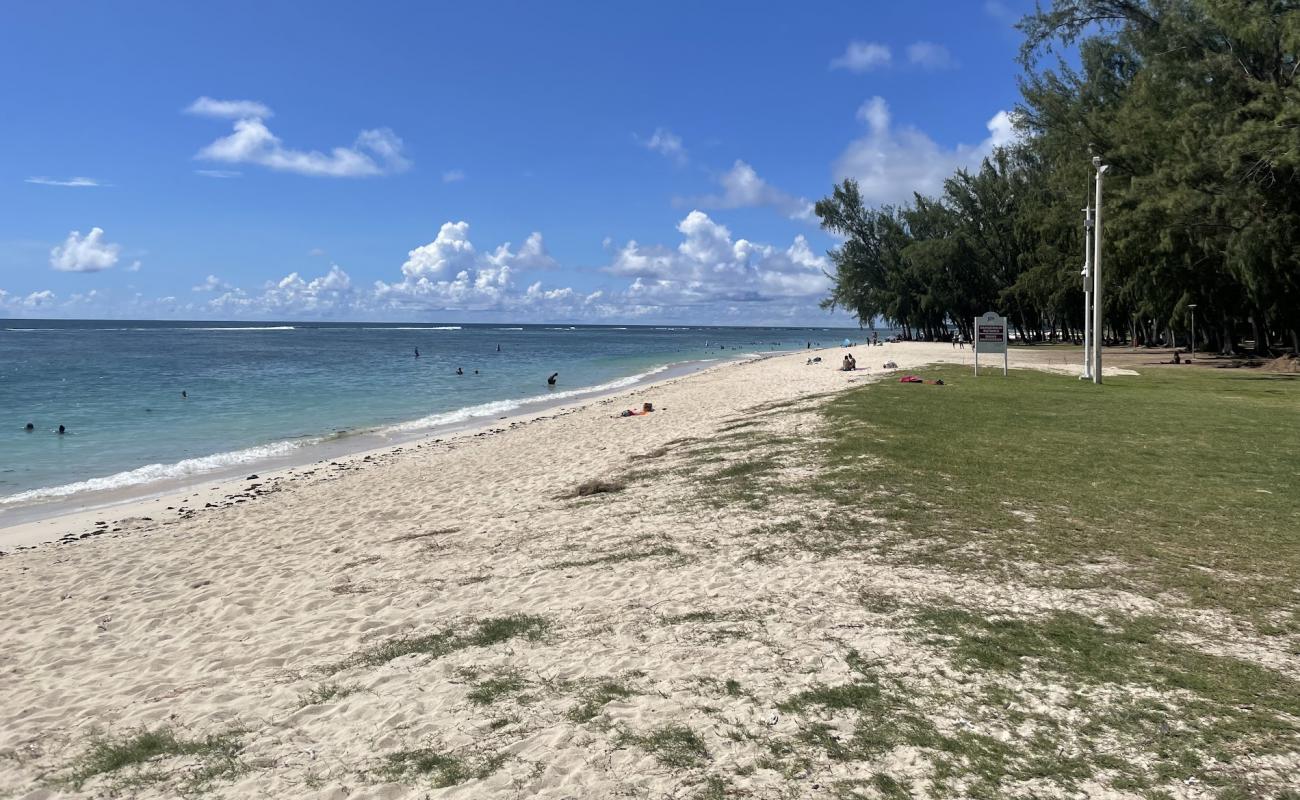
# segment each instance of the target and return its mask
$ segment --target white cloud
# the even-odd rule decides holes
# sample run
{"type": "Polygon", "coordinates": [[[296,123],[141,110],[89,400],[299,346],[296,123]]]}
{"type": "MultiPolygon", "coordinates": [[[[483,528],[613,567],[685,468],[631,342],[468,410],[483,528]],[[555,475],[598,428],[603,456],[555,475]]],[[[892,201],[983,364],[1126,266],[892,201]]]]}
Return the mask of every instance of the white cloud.
{"type": "Polygon", "coordinates": [[[95,227],[83,238],[79,231],[71,231],[63,245],[54,247],[50,252],[49,263],[54,270],[72,272],[94,272],[110,268],[118,261],[121,245],[105,242],[103,229],[95,227]]]}
{"type": "Polygon", "coordinates": [[[907,51],[908,59],[911,64],[927,69],[936,70],[947,69],[955,67],[956,63],[948,49],[942,45],[926,41],[918,41],[908,46],[907,51]]]}
{"type": "Polygon", "coordinates": [[[325,275],[307,280],[294,271],[278,281],[268,281],[259,293],[254,294],[238,289],[231,289],[207,302],[207,306],[211,311],[230,316],[250,316],[284,318],[306,317],[327,317],[343,315],[366,308],[365,302],[360,302],[349,275],[335,263],[325,275]]]}
{"type": "Polygon", "coordinates": [[[139,272],[142,266],[142,262],[139,260],[134,260],[130,265],[125,268],[125,272],[139,272]]]}
{"type": "Polygon", "coordinates": [[[657,128],[649,138],[643,140],[638,137],[635,138],[642,146],[652,151],[656,152],[680,165],[686,163],[687,155],[681,137],[664,128],[657,128]]]}
{"type": "Polygon", "coordinates": [[[322,248],[317,247],[309,250],[307,254],[310,256],[319,257],[327,256],[327,252],[322,248]]]}
{"type": "MultiPolygon", "coordinates": [[[[403,142],[387,128],[363,130],[351,147],[334,147],[328,154],[317,151],[303,151],[285,147],[280,139],[271,132],[263,120],[271,111],[261,104],[250,101],[219,101],[204,97],[196,101],[186,110],[192,113],[235,119],[233,133],[218,139],[200,150],[195,158],[232,164],[253,163],[275,170],[314,176],[343,177],[365,177],[401,172],[411,165],[403,154],[403,142]]],[[[200,173],[212,177],[234,177],[217,169],[200,173]]]]}
{"type": "Polygon", "coordinates": [[[231,286],[214,275],[209,274],[205,280],[201,283],[192,287],[191,291],[196,292],[208,292],[220,290],[229,290],[231,286]]]}
{"type": "Polygon", "coordinates": [[[892,52],[887,45],[871,42],[851,41],[844,54],[836,58],[830,62],[830,69],[845,69],[852,72],[861,73],[874,69],[889,66],[892,61],[892,52]]]}
{"type": "Polygon", "coordinates": [[[211,169],[197,169],[194,173],[206,177],[222,179],[235,178],[242,176],[242,172],[231,170],[211,169]]]}
{"type": "Polygon", "coordinates": [[[29,309],[47,307],[54,304],[56,297],[55,292],[48,290],[34,291],[21,300],[19,304],[23,307],[29,309]]]}
{"type": "Polygon", "coordinates": [[[452,169],[443,173],[442,180],[445,183],[450,183],[462,181],[467,177],[464,171],[459,169],[452,169]]]}
{"type": "Polygon", "coordinates": [[[1015,13],[1004,3],[999,0],[986,0],[983,7],[986,14],[991,17],[1005,21],[1015,19],[1015,13]]]}
{"type": "Polygon", "coordinates": [[[185,113],[202,116],[231,119],[266,118],[273,116],[272,110],[264,104],[256,101],[246,100],[217,100],[203,95],[185,109],[185,113]]]}
{"type": "Polygon", "coordinates": [[[26,183],[51,186],[66,187],[97,187],[109,185],[92,178],[79,176],[69,178],[65,180],[55,179],[42,176],[35,176],[24,179],[26,183]]]}
{"type": "Polygon", "coordinates": [[[802,234],[786,249],[741,239],[732,239],[730,230],[698,210],[692,210],[676,227],[684,238],[675,249],[659,245],[645,247],[632,240],[619,250],[606,271],[614,275],[635,279],[623,295],[632,305],[660,311],[727,302],[762,302],[796,298],[811,303],[828,289],[828,280],[823,271],[828,266],[824,257],[815,255],[802,234]]]}
{"type": "Polygon", "coordinates": [[[453,310],[503,309],[511,302],[512,276],[516,271],[554,268],[559,264],[547,253],[541,232],[533,232],[517,251],[508,241],[489,253],[479,253],[469,239],[469,223],[461,221],[443,223],[434,241],[409,251],[407,261],[401,266],[403,280],[391,283],[376,281],[376,301],[391,308],[439,308],[453,310]]]}
{"type": "Polygon", "coordinates": [[[996,148],[1012,143],[1015,136],[1011,114],[1001,110],[985,124],[989,135],[975,145],[959,144],[951,148],[941,146],[922,131],[910,126],[893,126],[886,100],[874,96],[859,108],[857,116],[868,128],[863,136],[851,142],[833,166],[836,181],[851,178],[857,180],[864,200],[872,204],[899,203],[910,199],[913,192],[936,196],[941,190],[943,182],[957,169],[975,167],[996,148]]]}
{"type": "Polygon", "coordinates": [[[791,219],[811,219],[813,205],[805,198],[792,196],[772,186],[759,176],[752,166],[742,160],[736,160],[731,169],[716,178],[722,189],[721,193],[695,198],[692,202],[700,207],[726,209],[769,206],[791,219]]]}

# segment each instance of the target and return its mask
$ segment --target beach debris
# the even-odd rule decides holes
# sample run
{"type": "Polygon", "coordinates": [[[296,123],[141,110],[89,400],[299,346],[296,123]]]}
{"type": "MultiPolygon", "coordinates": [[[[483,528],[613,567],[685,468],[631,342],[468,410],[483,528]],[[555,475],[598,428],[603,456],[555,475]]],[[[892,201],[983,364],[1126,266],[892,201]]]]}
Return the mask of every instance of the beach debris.
{"type": "Polygon", "coordinates": [[[627,486],[622,480],[598,478],[582,482],[570,493],[561,497],[570,498],[588,496],[605,493],[611,493],[624,490],[627,486]]]}

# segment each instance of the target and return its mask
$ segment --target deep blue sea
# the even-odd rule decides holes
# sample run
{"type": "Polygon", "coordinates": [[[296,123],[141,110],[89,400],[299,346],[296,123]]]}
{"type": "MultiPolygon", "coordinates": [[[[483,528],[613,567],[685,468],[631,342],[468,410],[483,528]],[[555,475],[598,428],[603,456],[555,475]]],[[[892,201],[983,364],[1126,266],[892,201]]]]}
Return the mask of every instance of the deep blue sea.
{"type": "Polygon", "coordinates": [[[196,477],[311,452],[312,446],[360,435],[384,440],[482,418],[486,421],[534,403],[555,402],[629,385],[675,366],[806,347],[809,341],[830,345],[858,332],[839,329],[526,325],[424,325],[0,320],[0,511],[96,492],[196,477]],[[548,388],[546,378],[558,371],[557,386],[548,388]]]}

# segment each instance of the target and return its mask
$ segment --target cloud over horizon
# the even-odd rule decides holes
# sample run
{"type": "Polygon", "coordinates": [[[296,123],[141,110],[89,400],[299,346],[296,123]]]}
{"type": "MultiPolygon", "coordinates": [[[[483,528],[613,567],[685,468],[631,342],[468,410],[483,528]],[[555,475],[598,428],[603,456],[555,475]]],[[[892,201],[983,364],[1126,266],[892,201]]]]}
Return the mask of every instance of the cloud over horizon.
{"type": "Polygon", "coordinates": [[[95,272],[111,268],[117,262],[121,249],[120,245],[107,242],[104,237],[105,233],[102,228],[95,227],[83,238],[79,231],[71,231],[64,243],[51,249],[49,259],[50,266],[57,271],[70,272],[95,272]]]}

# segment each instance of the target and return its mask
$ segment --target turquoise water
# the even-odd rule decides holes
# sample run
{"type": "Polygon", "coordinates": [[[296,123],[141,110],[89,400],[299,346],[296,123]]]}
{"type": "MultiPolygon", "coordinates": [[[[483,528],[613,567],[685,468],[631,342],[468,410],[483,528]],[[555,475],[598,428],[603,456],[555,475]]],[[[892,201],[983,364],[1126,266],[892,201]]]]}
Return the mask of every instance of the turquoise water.
{"type": "Polygon", "coordinates": [[[805,347],[809,341],[830,345],[853,332],[819,329],[499,325],[259,324],[0,320],[0,510],[98,491],[140,486],[285,458],[314,445],[358,435],[390,437],[506,414],[529,402],[560,401],[586,390],[619,388],[673,365],[805,347]],[[546,377],[558,371],[557,386],[548,388],[546,377]]]}

